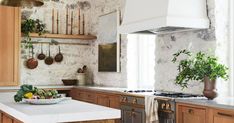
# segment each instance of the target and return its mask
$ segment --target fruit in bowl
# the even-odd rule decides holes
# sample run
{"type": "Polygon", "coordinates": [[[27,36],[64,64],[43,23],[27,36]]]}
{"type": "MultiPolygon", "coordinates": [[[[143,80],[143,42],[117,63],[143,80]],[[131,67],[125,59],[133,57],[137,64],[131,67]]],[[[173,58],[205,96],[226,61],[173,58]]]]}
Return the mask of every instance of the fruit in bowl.
{"type": "Polygon", "coordinates": [[[59,95],[57,90],[49,90],[39,89],[30,85],[24,84],[26,85],[22,85],[15,96],[14,97],[15,102],[19,102],[23,100],[24,99],[33,99],[37,100],[38,98],[38,100],[41,99],[54,99],[61,98],[61,95],[59,95]]]}

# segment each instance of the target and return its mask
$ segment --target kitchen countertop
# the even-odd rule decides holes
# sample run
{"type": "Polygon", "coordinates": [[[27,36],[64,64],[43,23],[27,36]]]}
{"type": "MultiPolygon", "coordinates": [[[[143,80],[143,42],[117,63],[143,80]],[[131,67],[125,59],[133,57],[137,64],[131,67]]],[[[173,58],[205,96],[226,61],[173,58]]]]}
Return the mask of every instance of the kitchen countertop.
{"type": "Polygon", "coordinates": [[[105,91],[112,92],[123,92],[128,89],[126,88],[122,88],[108,87],[94,86],[74,86],[74,88],[86,89],[95,90],[105,91]]]}
{"type": "Polygon", "coordinates": [[[67,100],[55,105],[31,105],[23,103],[18,103],[14,102],[13,97],[14,93],[0,93],[0,110],[6,113],[23,122],[28,123],[48,123],[65,122],[86,121],[97,120],[118,119],[120,118],[120,110],[110,108],[97,105],[83,102],[74,100],[67,100]]]}
{"type": "MultiPolygon", "coordinates": [[[[234,110],[234,97],[220,97],[214,100],[208,100],[207,98],[203,97],[204,98],[199,98],[181,99],[175,99],[176,102],[191,104],[204,106],[209,107],[219,108],[224,109],[229,109],[234,110]]],[[[87,86],[75,86],[75,88],[91,89],[110,92],[117,93],[124,95],[128,95],[132,96],[143,97],[147,95],[152,95],[152,93],[146,93],[142,94],[136,93],[127,93],[123,91],[125,90],[129,90],[126,88],[119,88],[105,87],[87,86]]],[[[156,95],[155,97],[157,98],[156,95]]]]}
{"type": "Polygon", "coordinates": [[[74,88],[83,89],[88,90],[86,89],[91,90],[103,92],[117,94],[128,96],[134,96],[138,97],[143,98],[147,95],[153,95],[154,92],[147,93],[141,94],[143,93],[129,93],[124,91],[129,90],[133,90],[135,89],[121,88],[108,87],[92,86],[74,86],[74,88]]]}
{"type": "Polygon", "coordinates": [[[217,108],[225,109],[234,110],[234,97],[220,97],[213,100],[203,99],[176,99],[175,101],[179,103],[185,103],[190,104],[203,106],[217,108]]]}

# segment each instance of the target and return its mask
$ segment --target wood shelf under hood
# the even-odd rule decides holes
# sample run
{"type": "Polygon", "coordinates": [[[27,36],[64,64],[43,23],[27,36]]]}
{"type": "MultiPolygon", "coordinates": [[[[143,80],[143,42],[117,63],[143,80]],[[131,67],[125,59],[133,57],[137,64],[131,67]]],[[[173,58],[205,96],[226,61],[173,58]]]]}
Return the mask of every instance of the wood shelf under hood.
{"type": "Polygon", "coordinates": [[[35,38],[50,38],[65,39],[73,39],[88,40],[95,40],[98,38],[96,36],[90,35],[73,35],[59,34],[48,34],[50,33],[43,34],[39,36],[39,34],[37,33],[32,33],[31,32],[30,37],[35,38]]]}

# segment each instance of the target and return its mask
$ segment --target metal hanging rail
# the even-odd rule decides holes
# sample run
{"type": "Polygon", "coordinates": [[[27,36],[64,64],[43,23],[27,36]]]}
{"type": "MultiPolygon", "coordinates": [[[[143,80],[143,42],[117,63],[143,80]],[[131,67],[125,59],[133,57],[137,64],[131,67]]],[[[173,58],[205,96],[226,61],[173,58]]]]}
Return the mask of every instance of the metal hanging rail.
{"type": "MultiPolygon", "coordinates": [[[[43,41],[33,41],[30,43],[35,44],[45,44],[58,45],[62,45],[60,44],[67,45],[90,45],[90,43],[71,43],[73,42],[69,43],[56,41],[57,40],[52,39],[50,42],[48,40],[47,42],[43,41]]],[[[26,42],[22,42],[20,43],[24,43],[26,42]]]]}

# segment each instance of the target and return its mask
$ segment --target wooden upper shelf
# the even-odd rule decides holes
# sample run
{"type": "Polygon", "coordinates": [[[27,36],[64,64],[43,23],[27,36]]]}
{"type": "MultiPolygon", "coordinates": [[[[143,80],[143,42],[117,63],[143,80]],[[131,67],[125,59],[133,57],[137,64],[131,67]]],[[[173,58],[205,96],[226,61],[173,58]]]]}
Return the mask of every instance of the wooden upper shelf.
{"type": "Polygon", "coordinates": [[[50,33],[43,34],[39,36],[39,34],[37,33],[32,33],[31,32],[30,37],[37,38],[50,38],[65,39],[74,39],[89,40],[93,40],[97,39],[97,37],[92,35],[74,35],[76,34],[72,35],[60,34],[48,34],[50,33]]]}

